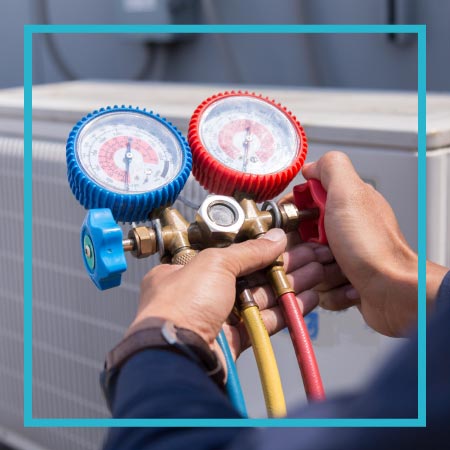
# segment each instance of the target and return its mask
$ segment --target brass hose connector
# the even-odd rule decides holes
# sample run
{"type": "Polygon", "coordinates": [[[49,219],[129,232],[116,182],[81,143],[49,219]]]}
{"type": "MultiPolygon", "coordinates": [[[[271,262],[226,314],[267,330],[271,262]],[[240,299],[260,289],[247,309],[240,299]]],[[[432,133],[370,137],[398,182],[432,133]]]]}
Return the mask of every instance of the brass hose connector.
{"type": "Polygon", "coordinates": [[[284,262],[283,257],[281,254],[267,270],[267,276],[277,298],[286,293],[290,292],[295,293],[287,277],[287,275],[284,269],[284,262]]]}
{"type": "MultiPolygon", "coordinates": [[[[156,239],[155,232],[153,229],[143,226],[139,226],[141,227],[136,227],[130,230],[128,234],[128,238],[132,243],[131,252],[135,257],[140,258],[145,258],[157,252],[156,243],[156,239]]],[[[125,245],[124,248],[125,251],[125,245]]]]}
{"type": "Polygon", "coordinates": [[[244,278],[238,278],[236,284],[236,305],[239,312],[244,310],[249,307],[258,306],[249,287],[248,281],[244,278]]]}

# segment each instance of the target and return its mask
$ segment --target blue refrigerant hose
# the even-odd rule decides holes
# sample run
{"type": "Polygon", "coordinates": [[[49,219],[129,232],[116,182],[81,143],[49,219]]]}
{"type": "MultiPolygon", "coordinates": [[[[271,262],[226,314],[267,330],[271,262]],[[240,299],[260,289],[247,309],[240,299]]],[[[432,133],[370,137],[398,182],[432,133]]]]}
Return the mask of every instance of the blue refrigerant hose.
{"type": "Polygon", "coordinates": [[[244,418],[248,417],[244,398],[235,363],[232,356],[224,331],[222,329],[217,337],[217,341],[223,352],[225,357],[227,369],[227,374],[226,391],[234,407],[244,418]]]}

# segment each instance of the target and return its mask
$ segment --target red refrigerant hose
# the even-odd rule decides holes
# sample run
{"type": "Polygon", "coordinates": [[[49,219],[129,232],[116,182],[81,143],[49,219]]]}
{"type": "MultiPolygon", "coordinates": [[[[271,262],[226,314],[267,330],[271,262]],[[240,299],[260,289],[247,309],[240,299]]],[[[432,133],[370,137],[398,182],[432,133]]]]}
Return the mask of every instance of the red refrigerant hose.
{"type": "MultiPolygon", "coordinates": [[[[326,399],[321,377],[309,334],[297,299],[294,293],[287,291],[278,296],[278,302],[281,306],[288,327],[295,351],[302,377],[306,394],[309,401],[317,401],[326,399]]],[[[293,191],[294,195],[294,202],[299,210],[317,210],[318,214],[313,220],[300,221],[298,230],[303,242],[316,242],[322,244],[327,244],[327,239],[325,231],[324,221],[326,197],[327,195],[321,184],[318,180],[309,180],[305,183],[294,187],[293,191]]]]}
{"type": "Polygon", "coordinates": [[[297,299],[294,293],[289,292],[281,295],[278,299],[279,304],[281,305],[295,351],[301,373],[306,394],[309,401],[317,401],[325,399],[325,394],[321,377],[309,334],[297,299]]]}

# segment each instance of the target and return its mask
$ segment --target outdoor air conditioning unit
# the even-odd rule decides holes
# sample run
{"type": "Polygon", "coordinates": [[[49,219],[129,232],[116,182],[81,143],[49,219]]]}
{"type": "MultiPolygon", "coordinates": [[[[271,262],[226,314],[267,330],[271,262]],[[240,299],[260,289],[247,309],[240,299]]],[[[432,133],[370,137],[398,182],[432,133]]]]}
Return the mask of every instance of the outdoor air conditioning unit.
{"type": "MultiPolygon", "coordinates": [[[[166,117],[185,134],[192,111],[207,97],[230,86],[142,83],[72,82],[38,86],[33,91],[33,416],[50,418],[85,417],[90,418],[107,417],[108,413],[99,387],[98,378],[106,352],[119,341],[135,313],[141,277],[158,261],[156,257],[139,261],[128,255],[128,268],[120,288],[102,292],[97,290],[85,272],[80,254],[79,233],[85,212],[72,195],[66,179],[65,141],[73,125],[88,112],[107,105],[122,104],[147,107],[166,117]]],[[[352,159],[361,176],[376,187],[393,205],[404,233],[414,248],[417,242],[417,93],[373,92],[338,90],[315,90],[260,88],[260,92],[276,99],[293,111],[305,128],[309,139],[309,162],[330,149],[345,151],[352,159]]],[[[0,272],[0,424],[9,435],[18,434],[48,449],[93,450],[99,448],[104,431],[96,428],[23,428],[23,93],[21,88],[0,91],[0,186],[2,231],[0,241],[2,268],[0,272]]],[[[308,318],[327,393],[340,392],[362,384],[397,342],[374,333],[363,323],[357,311],[353,310],[345,313],[315,312],[308,318]]],[[[450,190],[450,95],[429,95],[428,99],[427,184],[428,256],[440,263],[450,265],[450,210],[448,194],[450,190]]],[[[284,386],[289,395],[288,406],[304,399],[303,388],[288,333],[282,332],[273,340],[284,386]]],[[[250,351],[243,355],[237,364],[251,416],[264,416],[264,403],[258,383],[256,368],[250,351]]],[[[182,194],[191,203],[199,205],[207,193],[191,177],[182,194]]],[[[176,202],[181,211],[190,220],[196,212],[184,203],[176,202]]]]}

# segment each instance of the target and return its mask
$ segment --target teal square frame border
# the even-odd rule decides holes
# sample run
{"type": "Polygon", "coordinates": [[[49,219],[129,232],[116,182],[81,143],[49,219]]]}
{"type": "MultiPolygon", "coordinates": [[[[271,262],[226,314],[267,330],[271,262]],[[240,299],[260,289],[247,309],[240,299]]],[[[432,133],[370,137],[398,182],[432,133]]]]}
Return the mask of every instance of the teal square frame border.
{"type": "Polygon", "coordinates": [[[24,427],[170,427],[367,427],[426,427],[426,271],[426,73],[426,25],[228,25],[72,25],[24,25],[24,242],[24,427]],[[288,418],[270,419],[153,419],[73,418],[37,418],[32,416],[32,370],[33,362],[32,339],[32,151],[32,40],[34,34],[50,34],[50,33],[73,34],[157,33],[230,34],[278,34],[297,33],[314,34],[318,33],[333,34],[376,34],[399,33],[417,34],[418,42],[418,237],[418,418],[338,418],[302,419],[288,418]]]}

